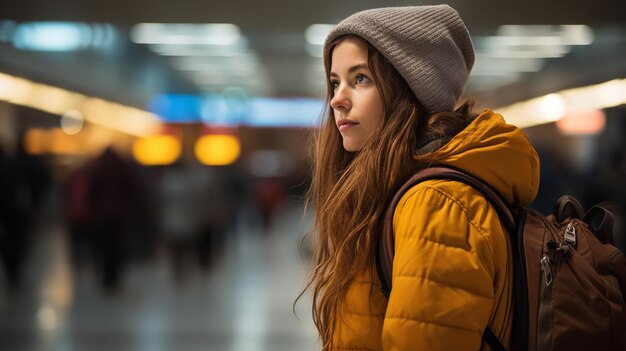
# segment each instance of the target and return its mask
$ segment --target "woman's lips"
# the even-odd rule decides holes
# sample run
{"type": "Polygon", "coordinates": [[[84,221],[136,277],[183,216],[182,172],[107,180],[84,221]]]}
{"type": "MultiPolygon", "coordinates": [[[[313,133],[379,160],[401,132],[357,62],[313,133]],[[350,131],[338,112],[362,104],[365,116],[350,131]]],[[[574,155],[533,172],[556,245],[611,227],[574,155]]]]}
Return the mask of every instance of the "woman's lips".
{"type": "Polygon", "coordinates": [[[341,119],[343,120],[339,120],[337,124],[340,131],[343,131],[348,129],[358,124],[357,122],[347,119],[341,119]]]}

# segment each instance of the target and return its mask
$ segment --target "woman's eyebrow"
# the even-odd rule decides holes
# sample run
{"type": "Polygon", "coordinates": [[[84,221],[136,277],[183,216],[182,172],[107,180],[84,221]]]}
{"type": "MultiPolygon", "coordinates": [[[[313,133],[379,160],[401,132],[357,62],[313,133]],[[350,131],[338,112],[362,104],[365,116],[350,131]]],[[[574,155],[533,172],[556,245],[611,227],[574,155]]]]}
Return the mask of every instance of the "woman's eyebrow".
{"type": "MultiPolygon", "coordinates": [[[[360,69],[367,69],[367,64],[363,64],[365,63],[361,64],[358,64],[348,69],[348,74],[350,74],[360,69]]],[[[338,74],[334,72],[330,72],[330,74],[329,75],[333,77],[338,77],[338,74]]]]}

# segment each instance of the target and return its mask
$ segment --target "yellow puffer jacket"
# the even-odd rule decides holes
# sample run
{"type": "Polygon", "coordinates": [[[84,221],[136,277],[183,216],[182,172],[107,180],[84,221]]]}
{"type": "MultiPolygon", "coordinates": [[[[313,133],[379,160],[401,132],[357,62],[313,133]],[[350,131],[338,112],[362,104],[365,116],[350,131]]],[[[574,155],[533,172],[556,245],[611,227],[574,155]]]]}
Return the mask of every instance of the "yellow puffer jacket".
{"type": "MultiPolygon", "coordinates": [[[[505,345],[509,343],[513,308],[511,300],[512,286],[512,272],[511,249],[507,236],[494,209],[476,190],[462,183],[443,180],[430,180],[414,186],[402,198],[394,214],[395,255],[392,277],[393,289],[388,302],[382,294],[375,268],[362,272],[348,290],[344,301],[341,305],[334,338],[334,350],[470,350],[489,349],[482,341],[482,332],[488,326],[505,345]]],[[[528,205],[535,197],[539,187],[539,162],[537,154],[521,130],[505,123],[501,115],[486,110],[451,141],[436,152],[436,162],[460,168],[484,180],[497,190],[512,206],[528,205]]]]}

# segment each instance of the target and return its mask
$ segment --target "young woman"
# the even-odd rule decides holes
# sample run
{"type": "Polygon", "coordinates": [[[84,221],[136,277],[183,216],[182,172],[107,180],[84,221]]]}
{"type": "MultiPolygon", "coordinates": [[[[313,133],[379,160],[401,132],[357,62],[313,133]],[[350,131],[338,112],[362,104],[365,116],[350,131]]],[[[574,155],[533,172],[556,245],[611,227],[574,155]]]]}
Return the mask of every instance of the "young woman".
{"type": "Polygon", "coordinates": [[[311,199],[315,207],[314,234],[316,264],[309,284],[313,289],[313,316],[325,350],[476,350],[488,348],[481,338],[487,326],[505,346],[509,345],[512,319],[512,260],[507,235],[495,211],[477,191],[467,185],[453,181],[433,180],[418,184],[405,193],[394,213],[395,256],[392,276],[393,288],[388,300],[382,295],[376,269],[376,241],[387,204],[399,186],[418,170],[434,165],[449,165],[463,170],[489,183],[513,206],[524,206],[532,201],[538,191],[539,163],[536,153],[521,130],[505,123],[501,116],[489,110],[473,115],[471,102],[465,102],[455,109],[474,61],[473,49],[469,33],[455,10],[445,5],[373,9],[352,15],[335,27],[328,36],[324,48],[324,60],[328,85],[327,112],[317,133],[311,199]]]}

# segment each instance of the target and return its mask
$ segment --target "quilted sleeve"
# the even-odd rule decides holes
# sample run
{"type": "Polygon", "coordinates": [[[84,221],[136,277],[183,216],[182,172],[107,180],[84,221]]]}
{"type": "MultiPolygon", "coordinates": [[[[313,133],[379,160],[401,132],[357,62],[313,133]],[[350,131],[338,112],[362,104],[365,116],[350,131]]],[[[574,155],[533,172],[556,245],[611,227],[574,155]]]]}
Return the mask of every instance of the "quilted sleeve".
{"type": "MultiPolygon", "coordinates": [[[[494,301],[494,260],[485,229],[479,224],[494,211],[483,203],[478,203],[479,196],[454,192],[445,186],[432,186],[441,180],[421,183],[408,191],[399,204],[394,215],[395,251],[392,279],[393,287],[386,313],[383,328],[383,350],[480,350],[483,331],[489,321],[494,301]]],[[[465,188],[467,193],[473,189],[465,188]]]]}

